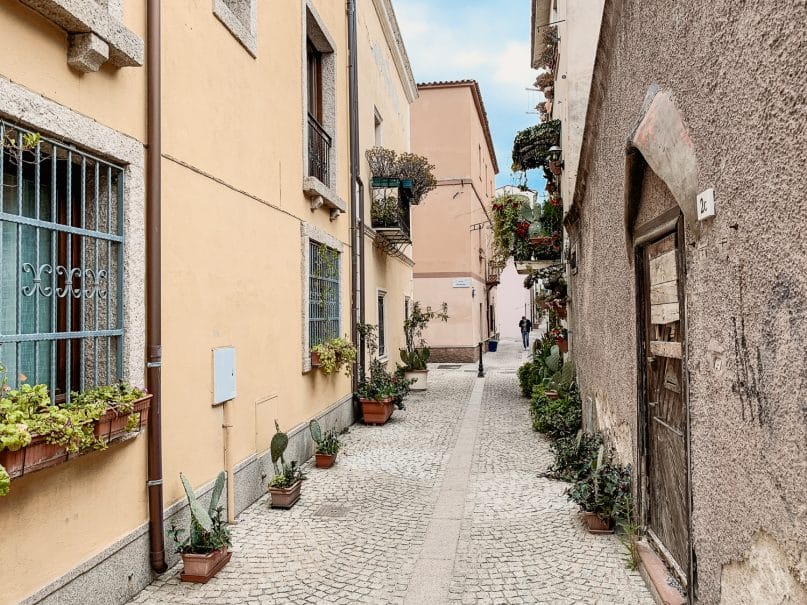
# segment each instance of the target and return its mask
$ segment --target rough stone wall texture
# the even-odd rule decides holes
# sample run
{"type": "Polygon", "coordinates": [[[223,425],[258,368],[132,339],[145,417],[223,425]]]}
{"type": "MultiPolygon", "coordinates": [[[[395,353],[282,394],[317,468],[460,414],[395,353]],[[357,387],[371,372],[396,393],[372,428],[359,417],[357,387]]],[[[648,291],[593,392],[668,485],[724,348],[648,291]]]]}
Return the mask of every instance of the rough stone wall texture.
{"type": "MultiPolygon", "coordinates": [[[[699,241],[686,233],[686,297],[693,504],[693,543],[697,564],[696,597],[702,603],[726,602],[744,590],[735,583],[740,576],[747,584],[782,579],[765,594],[794,594],[797,603],[807,586],[807,378],[807,270],[807,204],[803,198],[807,180],[803,162],[807,123],[804,83],[807,79],[807,4],[803,1],[758,4],[733,0],[698,0],[687,3],[638,0],[616,0],[606,3],[605,27],[593,89],[603,96],[586,137],[593,152],[580,205],[578,274],[573,283],[577,362],[583,395],[595,401],[597,421],[620,442],[629,435],[633,443],[618,443],[621,454],[636,450],[636,347],[634,270],[624,250],[623,215],[626,140],[637,118],[648,86],[656,83],[671,94],[692,139],[698,160],[698,190],[715,187],[717,216],[704,224],[699,241]],[[764,548],[751,549],[758,531],[765,534],[764,548]],[[721,596],[722,575],[731,592],[721,596]],[[746,562],[740,575],[733,571],[740,562],[746,562]]],[[[640,208],[640,222],[662,210],[661,195],[651,195],[660,206],[640,208]]],[[[646,186],[658,189],[651,176],[646,186]]]]}

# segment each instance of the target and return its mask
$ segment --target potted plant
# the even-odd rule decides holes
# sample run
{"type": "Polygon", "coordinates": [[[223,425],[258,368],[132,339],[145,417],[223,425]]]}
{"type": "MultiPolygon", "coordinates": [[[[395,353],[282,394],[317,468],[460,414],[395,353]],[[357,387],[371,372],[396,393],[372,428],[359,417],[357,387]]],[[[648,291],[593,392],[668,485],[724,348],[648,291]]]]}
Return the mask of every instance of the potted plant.
{"type": "Polygon", "coordinates": [[[286,463],[283,455],[288,445],[288,436],[280,430],[277,420],[275,420],[276,432],[271,441],[270,446],[271,458],[275,473],[268,485],[271,501],[271,507],[289,509],[296,503],[300,496],[302,480],[306,478],[296,461],[286,463]]]}
{"type": "Polygon", "coordinates": [[[356,357],[356,349],[350,341],[346,338],[334,338],[314,346],[311,350],[311,357],[312,367],[319,367],[323,374],[330,375],[344,368],[344,372],[347,377],[351,376],[352,365],[355,361],[356,357]]]}
{"type": "Polygon", "coordinates": [[[331,429],[323,433],[321,428],[317,420],[313,419],[309,422],[309,427],[312,438],[316,444],[315,459],[316,466],[319,468],[330,468],[335,462],[338,453],[342,445],[339,439],[336,429],[331,429]]]}
{"type": "Polygon", "coordinates": [[[184,567],[180,580],[187,582],[205,583],[229,562],[231,555],[228,548],[231,544],[229,530],[222,518],[222,507],[218,505],[224,486],[225,474],[222,470],[217,477],[207,511],[201,504],[194,493],[190,484],[184,474],[179,473],[189,503],[191,519],[190,529],[185,537],[186,530],[173,525],[168,533],[176,543],[176,552],[181,554],[184,567]]]}
{"type": "Polygon", "coordinates": [[[605,446],[600,446],[596,459],[592,459],[590,472],[573,484],[566,492],[567,496],[581,507],[585,523],[591,533],[613,533],[614,524],[623,514],[623,503],[631,496],[631,467],[612,463],[606,455],[605,446]]]}
{"type": "Polygon", "coordinates": [[[85,453],[106,448],[109,443],[121,439],[143,426],[147,417],[151,395],[124,382],[114,385],[97,387],[80,394],[72,392],[69,400],[52,402],[47,384],[30,385],[25,376],[20,375],[20,387],[10,388],[4,368],[0,363],[0,496],[7,495],[12,479],[58,464],[85,453]]]}
{"type": "Polygon", "coordinates": [[[400,357],[403,363],[404,377],[411,382],[411,390],[418,391],[426,390],[428,385],[428,361],[430,357],[430,350],[423,336],[424,332],[431,320],[438,318],[445,323],[449,318],[447,311],[447,303],[442,303],[440,312],[434,312],[429,306],[424,310],[419,302],[415,300],[409,314],[405,319],[403,324],[406,348],[400,350],[400,357]]]}
{"type": "Polygon", "coordinates": [[[561,353],[568,353],[568,341],[567,339],[568,333],[566,328],[555,328],[551,330],[551,334],[555,341],[561,353]]]}
{"type": "Polygon", "coordinates": [[[392,415],[396,404],[400,409],[404,409],[401,381],[393,374],[388,371],[384,365],[377,357],[378,349],[376,331],[376,326],[362,324],[357,327],[367,347],[371,358],[369,373],[362,368],[355,395],[361,405],[364,424],[384,425],[392,415]]]}

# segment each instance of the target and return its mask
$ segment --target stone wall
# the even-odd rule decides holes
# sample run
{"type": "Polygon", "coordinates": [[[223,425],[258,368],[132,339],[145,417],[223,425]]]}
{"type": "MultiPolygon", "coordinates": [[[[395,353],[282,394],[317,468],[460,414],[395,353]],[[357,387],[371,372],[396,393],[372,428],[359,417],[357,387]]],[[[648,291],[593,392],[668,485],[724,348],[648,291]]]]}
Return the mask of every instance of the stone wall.
{"type": "MultiPolygon", "coordinates": [[[[669,93],[683,120],[697,159],[697,191],[714,187],[717,215],[685,234],[688,395],[691,433],[692,537],[697,574],[693,591],[699,603],[720,603],[749,592],[742,587],[768,583],[765,594],[793,595],[792,602],[805,602],[807,586],[807,518],[804,507],[807,466],[807,357],[803,351],[807,333],[807,244],[803,234],[807,221],[803,151],[805,147],[805,63],[807,8],[804,2],[765,5],[719,0],[672,3],[659,1],[615,0],[607,1],[575,200],[581,215],[573,236],[579,247],[578,272],[572,283],[576,359],[584,402],[590,397],[593,418],[610,436],[623,460],[636,463],[637,423],[637,353],[635,277],[624,236],[625,148],[651,84],[669,93]]],[[[674,201],[657,177],[650,174],[644,188],[657,191],[652,203],[639,205],[637,223],[650,220],[674,201]]]]}

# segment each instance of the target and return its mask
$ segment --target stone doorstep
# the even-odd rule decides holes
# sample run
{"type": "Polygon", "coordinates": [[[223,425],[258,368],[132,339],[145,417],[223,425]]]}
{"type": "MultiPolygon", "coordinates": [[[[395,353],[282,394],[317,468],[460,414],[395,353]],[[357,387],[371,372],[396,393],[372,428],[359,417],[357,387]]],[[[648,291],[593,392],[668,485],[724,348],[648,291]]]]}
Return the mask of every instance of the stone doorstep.
{"type": "Polygon", "coordinates": [[[644,542],[640,541],[637,545],[640,559],[639,571],[648,586],[655,601],[660,605],[686,605],[687,601],[678,591],[667,583],[669,573],[664,563],[654,551],[644,542]]]}

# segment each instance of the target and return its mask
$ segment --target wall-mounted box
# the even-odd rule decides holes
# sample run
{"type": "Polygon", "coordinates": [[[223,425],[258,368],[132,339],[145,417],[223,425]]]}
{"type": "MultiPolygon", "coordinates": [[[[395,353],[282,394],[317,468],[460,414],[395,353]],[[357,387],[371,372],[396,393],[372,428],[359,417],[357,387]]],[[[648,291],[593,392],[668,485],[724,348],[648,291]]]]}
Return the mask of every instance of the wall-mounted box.
{"type": "Polygon", "coordinates": [[[217,405],[236,398],[236,353],[234,347],[213,348],[213,404],[217,405]]]}

